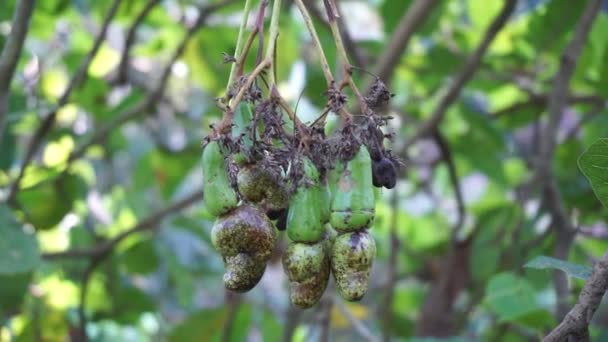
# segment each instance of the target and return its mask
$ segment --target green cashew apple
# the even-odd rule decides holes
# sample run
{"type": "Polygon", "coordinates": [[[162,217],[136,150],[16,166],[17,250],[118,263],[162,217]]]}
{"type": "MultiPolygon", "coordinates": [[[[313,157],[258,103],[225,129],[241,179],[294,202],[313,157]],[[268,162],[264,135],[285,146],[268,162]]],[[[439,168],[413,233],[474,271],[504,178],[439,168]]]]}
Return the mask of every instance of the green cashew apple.
{"type": "Polygon", "coordinates": [[[225,214],[237,206],[238,200],[237,194],[231,186],[228,175],[226,171],[226,166],[225,159],[218,141],[212,141],[204,147],[202,157],[203,177],[204,183],[203,188],[204,192],[205,206],[209,213],[215,217],[225,214]]]}

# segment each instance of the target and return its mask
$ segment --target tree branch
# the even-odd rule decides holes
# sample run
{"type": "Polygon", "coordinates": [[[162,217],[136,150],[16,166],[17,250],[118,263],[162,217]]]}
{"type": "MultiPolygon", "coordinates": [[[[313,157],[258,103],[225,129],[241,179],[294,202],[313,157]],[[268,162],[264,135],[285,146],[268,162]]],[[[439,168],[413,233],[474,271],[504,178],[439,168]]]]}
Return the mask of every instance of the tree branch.
{"type": "Polygon", "coordinates": [[[464,67],[450,86],[444,96],[440,99],[438,104],[428,120],[422,123],[412,137],[404,143],[403,150],[406,151],[415,142],[419,139],[427,135],[432,133],[441,122],[447,110],[457,99],[465,85],[473,76],[480,65],[483,57],[493,40],[506,23],[516,6],[518,0],[505,0],[505,3],[501,11],[492,23],[486,32],[481,42],[471,57],[466,62],[464,67]]]}
{"type": "Polygon", "coordinates": [[[334,295],[333,300],[336,306],[339,310],[345,317],[350,323],[359,336],[364,340],[370,342],[376,342],[377,340],[376,338],[362,322],[356,318],[350,310],[346,306],[341,299],[334,295]]]}
{"type": "Polygon", "coordinates": [[[589,341],[589,334],[588,327],[595,312],[600,304],[602,299],[608,288],[608,253],[602,259],[594,265],[592,274],[584,286],[579,296],[577,304],[567,313],[561,323],[543,339],[543,342],[574,341],[589,341]]]}
{"type": "MultiPolygon", "coordinates": [[[[410,39],[413,35],[418,27],[425,21],[439,1],[435,0],[417,0],[409,6],[407,11],[400,20],[399,24],[392,36],[392,38],[385,50],[384,54],[377,60],[372,72],[387,84],[389,84],[393,73],[395,69],[398,65],[402,55],[407,49],[410,39]]],[[[371,82],[363,89],[369,90],[371,86],[371,82]]]]}
{"type": "Polygon", "coordinates": [[[114,0],[109,11],[104,19],[101,29],[95,41],[93,46],[80,65],[78,69],[69,82],[54,108],[45,116],[41,124],[35,132],[27,147],[24,159],[17,177],[13,182],[8,192],[7,202],[13,203],[21,181],[25,173],[26,169],[43,140],[44,136],[52,129],[59,109],[66,104],[74,88],[83,83],[86,79],[87,72],[90,64],[97,53],[102,43],[105,39],[107,30],[122,0],[114,0]]]}
{"type": "Polygon", "coordinates": [[[0,59],[0,143],[2,140],[8,107],[8,99],[10,86],[27,34],[31,17],[35,6],[35,0],[22,0],[17,2],[11,25],[11,31],[4,45],[0,59]]]}
{"type": "Polygon", "coordinates": [[[116,118],[98,129],[94,132],[90,139],[81,145],[71,153],[68,159],[68,164],[83,157],[89,147],[102,142],[106,140],[109,134],[125,123],[134,119],[143,114],[157,103],[163,97],[172,68],[176,61],[180,58],[191,39],[198,30],[205,25],[206,21],[211,14],[235,0],[226,0],[219,3],[209,5],[202,8],[196,23],[189,28],[182,40],[177,47],[169,61],[166,65],[161,73],[160,79],[154,89],[143,100],[119,114],[116,118]]]}
{"type": "Polygon", "coordinates": [[[118,69],[116,81],[119,83],[124,83],[127,79],[127,72],[129,64],[131,48],[135,42],[136,34],[138,29],[140,25],[147,16],[152,9],[158,4],[160,0],[149,0],[148,2],[134,20],[127,34],[124,45],[118,69]]]}
{"type": "MultiPolygon", "coordinates": [[[[576,228],[572,223],[563,202],[561,194],[553,175],[552,168],[553,155],[557,142],[557,132],[570,93],[569,85],[589,32],[602,4],[602,0],[590,0],[580,18],[570,41],[562,54],[559,68],[554,79],[553,89],[548,101],[548,115],[546,124],[540,133],[540,150],[536,165],[537,170],[536,175],[542,189],[543,197],[543,202],[552,216],[552,227],[556,235],[556,244],[554,250],[554,256],[560,259],[567,260],[569,251],[576,233],[576,228]]],[[[558,299],[564,300],[557,303],[556,318],[561,321],[568,309],[567,299],[569,295],[568,280],[565,274],[555,270],[554,275],[554,283],[558,299]]]]}
{"type": "Polygon", "coordinates": [[[91,248],[76,248],[60,252],[43,253],[42,258],[46,260],[53,260],[75,258],[105,258],[113,249],[117,245],[123,240],[133,234],[144,231],[158,228],[158,223],[166,217],[182,210],[203,199],[203,191],[199,190],[183,199],[178,201],[171,205],[150,215],[142,220],[132,228],[121,233],[112,239],[101,242],[91,248]]]}

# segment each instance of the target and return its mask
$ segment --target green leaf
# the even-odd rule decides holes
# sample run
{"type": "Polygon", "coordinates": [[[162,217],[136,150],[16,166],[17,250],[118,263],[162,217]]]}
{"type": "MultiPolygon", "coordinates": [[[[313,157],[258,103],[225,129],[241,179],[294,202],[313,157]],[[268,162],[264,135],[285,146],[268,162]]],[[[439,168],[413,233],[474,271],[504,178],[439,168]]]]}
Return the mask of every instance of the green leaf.
{"type": "Polygon", "coordinates": [[[573,277],[585,280],[590,276],[592,271],[591,267],[575,264],[558,259],[550,257],[544,256],[538,256],[530,261],[523,266],[525,267],[539,269],[558,269],[573,277]]]}
{"type": "Polygon", "coordinates": [[[580,157],[578,161],[579,167],[583,173],[588,179],[596,195],[604,206],[608,207],[608,138],[602,138],[589,147],[580,157]]]}
{"type": "Polygon", "coordinates": [[[40,263],[40,257],[37,240],[34,235],[25,233],[20,225],[16,220],[11,210],[5,205],[0,205],[0,238],[0,275],[10,275],[28,272],[34,269],[40,263]]]}
{"type": "Polygon", "coordinates": [[[26,273],[21,273],[9,275],[0,275],[0,298],[0,317],[5,317],[7,313],[17,310],[21,304],[25,295],[27,292],[32,275],[32,272],[24,272],[26,273]]]}
{"type": "Polygon", "coordinates": [[[148,238],[148,239],[141,241],[127,249],[122,256],[126,268],[129,273],[138,274],[148,274],[158,269],[159,259],[154,242],[153,238],[148,238]]]}
{"type": "Polygon", "coordinates": [[[181,323],[174,328],[169,337],[169,342],[176,342],[213,341],[218,339],[223,329],[224,323],[227,317],[227,310],[224,308],[219,308],[217,309],[205,310],[192,314],[181,323]]]}
{"type": "Polygon", "coordinates": [[[491,311],[497,315],[502,322],[513,321],[541,308],[536,303],[534,297],[534,291],[530,283],[525,279],[517,276],[511,273],[506,272],[497,275],[491,278],[486,288],[486,295],[485,300],[491,311]]]}

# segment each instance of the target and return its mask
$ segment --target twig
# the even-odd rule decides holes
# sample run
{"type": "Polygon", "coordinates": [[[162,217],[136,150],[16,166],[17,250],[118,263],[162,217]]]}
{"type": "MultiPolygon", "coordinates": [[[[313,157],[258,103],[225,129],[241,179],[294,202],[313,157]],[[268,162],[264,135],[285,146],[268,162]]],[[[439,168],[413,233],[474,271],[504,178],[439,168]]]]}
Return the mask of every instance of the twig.
{"type": "Polygon", "coordinates": [[[445,94],[441,98],[437,106],[431,115],[429,119],[421,124],[413,136],[404,143],[403,150],[406,151],[415,142],[419,139],[433,132],[443,119],[447,110],[457,99],[461,91],[469,80],[472,78],[479,66],[488,48],[498,33],[507,22],[517,4],[517,0],[505,0],[505,4],[486,32],[481,42],[473,54],[466,62],[463,68],[452,83],[445,94]]]}
{"type": "Polygon", "coordinates": [[[24,159],[17,177],[13,182],[9,190],[7,198],[7,203],[13,203],[21,181],[29,164],[37,150],[40,146],[44,138],[52,128],[55,122],[58,110],[67,103],[74,88],[80,85],[86,80],[87,72],[90,64],[97,53],[102,43],[105,39],[106,32],[122,0],[114,0],[110,9],[105,17],[100,31],[95,41],[93,46],[80,65],[78,69],[69,82],[66,88],[60,97],[55,107],[44,117],[43,121],[36,131],[27,147],[24,159]]]}
{"type": "Polygon", "coordinates": [[[114,247],[126,238],[136,233],[148,230],[152,230],[156,228],[161,220],[168,216],[184,209],[199,201],[203,198],[203,191],[199,190],[185,198],[176,202],[169,206],[150,215],[142,220],[133,227],[121,233],[112,239],[101,242],[90,248],[76,248],[60,252],[43,253],[42,256],[44,260],[53,260],[75,258],[94,258],[104,256],[110,253],[114,247]]]}
{"type": "Polygon", "coordinates": [[[588,327],[595,312],[600,304],[602,299],[608,288],[608,254],[606,254],[603,259],[598,262],[594,265],[592,274],[584,286],[579,296],[577,304],[567,313],[561,323],[543,339],[543,342],[574,341],[589,341],[589,332],[588,327]]]}
{"type": "Polygon", "coordinates": [[[117,80],[118,83],[124,83],[127,79],[127,70],[129,65],[130,55],[131,48],[135,42],[137,30],[143,21],[154,7],[158,4],[160,0],[149,0],[148,2],[134,20],[127,34],[124,45],[119,65],[118,67],[117,80]]]}
{"type": "Polygon", "coordinates": [[[242,300],[240,295],[226,290],[225,293],[225,304],[228,308],[227,317],[225,321],[221,341],[224,342],[228,342],[233,340],[231,338],[235,320],[239,310],[241,306],[242,300]]]}
{"type": "Polygon", "coordinates": [[[312,39],[312,42],[319,55],[320,61],[322,68],[328,87],[334,82],[334,78],[330,67],[321,44],[312,19],[307,9],[302,0],[295,0],[295,3],[299,10],[303,18],[305,24],[307,28],[312,39]]]}
{"type": "MultiPolygon", "coordinates": [[[[234,55],[234,58],[238,60],[239,56],[241,56],[243,49],[243,41],[253,1],[254,0],[246,0],[245,2],[242,21],[240,26],[234,55]]],[[[235,80],[236,76],[235,74],[238,66],[234,63],[231,67],[229,78],[227,85],[226,92],[228,92],[231,86],[235,80]]]]}
{"type": "Polygon", "coordinates": [[[270,25],[269,32],[269,43],[266,52],[266,59],[269,60],[269,66],[271,70],[269,77],[269,83],[271,87],[275,84],[276,70],[276,63],[275,59],[276,45],[278,39],[279,33],[279,22],[282,0],[274,0],[270,25]]]}
{"type": "MultiPolygon", "coordinates": [[[[410,40],[416,30],[428,17],[439,1],[435,0],[417,0],[409,6],[407,11],[400,20],[399,24],[392,36],[391,40],[388,45],[384,50],[385,51],[378,59],[373,69],[373,74],[377,75],[382,80],[389,85],[393,72],[399,63],[401,57],[407,48],[410,40]]],[[[364,89],[370,90],[371,85],[371,81],[364,89]]]]}
{"type": "Polygon", "coordinates": [[[398,208],[399,197],[397,191],[393,191],[391,202],[392,211],[390,229],[390,245],[386,286],[384,287],[385,295],[381,309],[381,321],[383,325],[382,334],[382,340],[386,342],[390,341],[392,333],[393,307],[393,302],[395,287],[397,279],[397,261],[399,250],[400,241],[397,235],[398,221],[398,208]]]}
{"type": "Polygon", "coordinates": [[[294,332],[298,325],[302,315],[302,310],[294,306],[290,306],[286,315],[286,320],[284,326],[282,341],[285,342],[291,342],[293,337],[294,332]]]}
{"type": "Polygon", "coordinates": [[[345,317],[353,327],[359,336],[364,340],[372,342],[377,342],[378,340],[361,321],[356,318],[352,313],[345,305],[339,297],[335,296],[333,297],[336,306],[339,310],[345,317]]]}
{"type": "MultiPolygon", "coordinates": [[[[526,100],[517,102],[507,107],[498,110],[490,115],[493,118],[497,119],[510,114],[515,113],[530,107],[541,107],[547,105],[549,97],[547,94],[533,96],[526,100]]],[[[602,105],[608,101],[600,96],[592,95],[572,95],[567,98],[568,104],[581,104],[602,105]]]]}
{"type": "MultiPolygon", "coordinates": [[[[552,216],[553,222],[552,227],[556,234],[556,243],[554,254],[557,258],[566,259],[576,233],[576,228],[572,223],[563,202],[561,194],[552,173],[552,163],[554,151],[557,144],[557,137],[558,127],[567,103],[569,92],[569,84],[574,72],[579,58],[593,22],[599,11],[602,0],[590,0],[579,20],[571,40],[566,47],[561,57],[561,63],[554,80],[554,86],[549,98],[547,123],[540,135],[540,151],[537,163],[537,170],[536,175],[543,191],[543,201],[552,216]]],[[[554,282],[558,298],[568,298],[569,292],[567,278],[562,272],[554,271],[554,282]]],[[[558,302],[556,316],[561,321],[568,309],[568,302],[558,302]]]]}
{"type": "Polygon", "coordinates": [[[462,229],[465,217],[465,208],[464,201],[457,172],[450,148],[448,143],[439,130],[434,131],[434,138],[438,146],[442,156],[442,158],[448,169],[449,178],[452,185],[457,205],[457,220],[452,231],[452,240],[456,240],[459,234],[462,229]]]}
{"type": "Polygon", "coordinates": [[[11,25],[11,31],[5,42],[4,47],[0,56],[0,141],[2,141],[8,107],[8,98],[10,86],[28,30],[30,21],[35,5],[36,0],[22,0],[17,2],[11,25]]]}

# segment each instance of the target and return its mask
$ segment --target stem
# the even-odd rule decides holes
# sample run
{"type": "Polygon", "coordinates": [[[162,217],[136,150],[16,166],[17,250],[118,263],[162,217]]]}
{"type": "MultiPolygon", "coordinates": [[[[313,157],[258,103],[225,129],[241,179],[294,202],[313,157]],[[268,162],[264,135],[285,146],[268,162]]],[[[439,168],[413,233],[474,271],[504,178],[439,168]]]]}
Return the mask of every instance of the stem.
{"type": "MultiPolygon", "coordinates": [[[[337,17],[339,17],[337,13],[333,16],[329,16],[329,23],[332,34],[336,47],[338,53],[340,57],[342,63],[345,70],[345,81],[347,81],[349,86],[352,90],[356,97],[360,107],[363,113],[368,113],[369,110],[366,102],[362,94],[359,90],[352,78],[352,67],[349,60],[342,38],[338,24],[337,17]]],[[[334,11],[333,7],[330,11],[331,4],[329,4],[328,11],[328,15],[334,11]]]]}
{"type": "Polygon", "coordinates": [[[281,6],[282,0],[274,0],[271,20],[269,32],[269,41],[265,59],[269,62],[271,70],[269,77],[269,86],[271,87],[276,83],[275,74],[275,55],[276,43],[278,38],[279,32],[279,22],[281,6]]]}
{"type": "Polygon", "coordinates": [[[303,18],[305,24],[308,30],[313,42],[314,47],[318,52],[323,72],[327,82],[327,84],[329,87],[334,80],[328,61],[326,57],[319,38],[313,23],[313,21],[307,9],[302,0],[295,0],[295,4],[296,4],[303,18]]]}
{"type": "MultiPolygon", "coordinates": [[[[241,54],[243,47],[243,41],[250,13],[253,0],[246,0],[245,4],[243,18],[239,30],[234,56],[238,59],[241,54]]],[[[235,75],[237,67],[236,63],[232,65],[229,78],[226,91],[227,92],[232,84],[235,80],[235,75]]]]}

